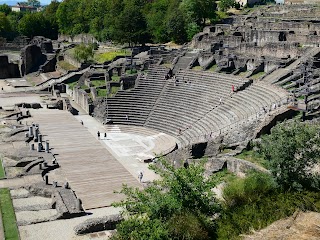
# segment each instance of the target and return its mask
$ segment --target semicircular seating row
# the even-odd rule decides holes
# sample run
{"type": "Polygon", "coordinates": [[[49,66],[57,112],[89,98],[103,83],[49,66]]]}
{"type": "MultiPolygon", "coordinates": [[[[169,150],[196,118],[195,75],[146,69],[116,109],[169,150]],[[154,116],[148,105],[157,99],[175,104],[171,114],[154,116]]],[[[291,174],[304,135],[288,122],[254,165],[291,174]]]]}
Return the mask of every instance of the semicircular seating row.
{"type": "Polygon", "coordinates": [[[219,130],[237,122],[245,120],[249,117],[259,112],[263,108],[270,108],[274,103],[287,96],[287,92],[272,86],[261,83],[255,83],[241,91],[232,94],[232,84],[236,87],[242,87],[249,80],[230,75],[208,72],[189,70],[181,70],[177,72],[174,78],[166,80],[164,76],[166,75],[167,69],[160,67],[152,67],[146,76],[139,79],[136,87],[129,91],[121,91],[112,99],[108,99],[108,118],[112,119],[113,123],[120,124],[128,124],[149,127],[168,134],[177,137],[179,141],[178,146],[185,146],[197,142],[199,137],[219,130]]]}

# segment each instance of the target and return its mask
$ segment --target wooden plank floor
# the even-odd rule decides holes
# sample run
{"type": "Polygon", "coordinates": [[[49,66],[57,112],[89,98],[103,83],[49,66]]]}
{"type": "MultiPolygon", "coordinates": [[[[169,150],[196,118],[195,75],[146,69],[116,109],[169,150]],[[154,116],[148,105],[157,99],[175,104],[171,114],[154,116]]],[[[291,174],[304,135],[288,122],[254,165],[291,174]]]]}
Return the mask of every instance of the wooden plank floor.
{"type": "Polygon", "coordinates": [[[42,109],[31,111],[34,123],[38,123],[41,134],[44,134],[44,140],[48,140],[53,153],[58,155],[55,156],[65,177],[76,194],[82,201],[84,209],[90,209],[108,206],[113,202],[120,200],[122,196],[114,193],[114,190],[120,190],[123,184],[140,187],[140,183],[121,165],[95,137],[68,112],[57,110],[50,110],[42,109]]]}

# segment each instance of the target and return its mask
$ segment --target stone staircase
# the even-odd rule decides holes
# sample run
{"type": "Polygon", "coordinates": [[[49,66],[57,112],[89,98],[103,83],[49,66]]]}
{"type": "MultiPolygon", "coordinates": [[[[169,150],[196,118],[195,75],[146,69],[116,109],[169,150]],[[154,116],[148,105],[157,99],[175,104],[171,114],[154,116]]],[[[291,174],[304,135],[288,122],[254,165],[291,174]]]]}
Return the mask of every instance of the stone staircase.
{"type": "Polygon", "coordinates": [[[181,69],[188,69],[190,65],[194,60],[198,54],[197,52],[186,52],[183,56],[179,57],[179,58],[175,65],[174,64],[173,72],[174,74],[178,72],[181,69]]]}
{"type": "Polygon", "coordinates": [[[108,120],[116,124],[121,124],[141,126],[144,124],[150,113],[154,105],[161,93],[163,88],[167,81],[165,77],[170,69],[163,67],[150,67],[147,75],[142,76],[141,75],[137,81],[137,85],[133,89],[126,91],[120,91],[113,97],[107,99],[107,116],[108,120]]]}

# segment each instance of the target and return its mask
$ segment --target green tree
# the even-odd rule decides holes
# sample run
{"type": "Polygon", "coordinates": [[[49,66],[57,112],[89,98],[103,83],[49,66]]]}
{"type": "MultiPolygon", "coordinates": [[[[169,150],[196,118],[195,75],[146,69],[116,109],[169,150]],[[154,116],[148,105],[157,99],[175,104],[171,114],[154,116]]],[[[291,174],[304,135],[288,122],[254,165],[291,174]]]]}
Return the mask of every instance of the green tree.
{"type": "Polygon", "coordinates": [[[38,7],[42,6],[41,5],[40,1],[36,0],[28,0],[27,2],[29,6],[38,7]]]}
{"type": "Polygon", "coordinates": [[[0,12],[5,13],[3,14],[8,15],[12,12],[10,7],[6,4],[2,4],[1,6],[0,4],[0,12]]]}
{"type": "Polygon", "coordinates": [[[319,189],[320,175],[313,172],[314,167],[319,163],[320,150],[319,146],[320,146],[319,126],[315,125],[310,125],[296,121],[292,122],[286,121],[275,126],[271,131],[270,135],[263,136],[260,146],[260,149],[265,159],[269,160],[270,169],[278,184],[282,186],[286,189],[295,189],[300,190],[304,188],[309,189],[319,189]]]}
{"type": "Polygon", "coordinates": [[[147,18],[148,31],[149,31],[153,41],[156,42],[165,42],[169,40],[168,36],[168,32],[166,26],[166,17],[168,9],[168,6],[170,1],[168,0],[161,0],[157,1],[154,1],[148,4],[147,8],[146,20],[147,18]]]}
{"type": "Polygon", "coordinates": [[[89,45],[81,44],[74,48],[74,56],[77,61],[82,62],[86,62],[91,58],[92,58],[94,53],[93,52],[93,45],[89,45]]]}
{"type": "Polygon", "coordinates": [[[137,43],[144,44],[148,40],[147,27],[146,20],[142,12],[140,7],[137,5],[132,5],[132,3],[127,3],[124,8],[120,15],[115,20],[112,31],[112,39],[120,43],[129,43],[130,46],[137,43]]]}
{"type": "Polygon", "coordinates": [[[35,13],[29,13],[23,16],[19,22],[18,27],[19,32],[22,34],[31,38],[35,36],[41,36],[50,37],[51,29],[50,24],[46,18],[44,16],[42,12],[39,12],[35,13]]]}
{"type": "Polygon", "coordinates": [[[218,5],[221,11],[226,11],[232,7],[234,7],[236,5],[236,1],[234,0],[221,0],[218,5]]]}
{"type": "Polygon", "coordinates": [[[80,33],[84,31],[84,27],[82,27],[83,24],[79,22],[83,19],[79,10],[78,9],[82,1],[83,0],[66,0],[62,2],[61,2],[56,13],[57,20],[59,28],[59,32],[72,35],[80,33]]]}
{"type": "Polygon", "coordinates": [[[121,192],[127,196],[127,199],[114,205],[124,207],[124,213],[128,218],[117,226],[118,235],[114,239],[208,239],[213,236],[214,228],[213,224],[210,218],[219,211],[219,206],[211,189],[219,182],[215,177],[204,177],[204,162],[197,164],[190,164],[189,169],[181,168],[175,169],[163,159],[159,160],[160,165],[151,167],[161,176],[161,180],[155,181],[143,190],[133,188],[125,186],[121,192]]]}
{"type": "Polygon", "coordinates": [[[200,27],[204,27],[207,19],[211,19],[215,18],[216,14],[216,4],[214,0],[182,0],[180,6],[180,8],[186,15],[188,22],[193,22],[200,27]]]}
{"type": "Polygon", "coordinates": [[[7,37],[7,36],[11,30],[11,26],[9,21],[6,15],[2,12],[0,12],[0,37],[7,37]]]}
{"type": "Polygon", "coordinates": [[[26,13],[18,12],[11,12],[7,17],[10,22],[11,27],[12,31],[18,33],[18,28],[19,22],[25,14],[26,13]]]}
{"type": "Polygon", "coordinates": [[[50,25],[49,36],[50,39],[57,39],[58,37],[58,28],[59,28],[57,19],[56,14],[57,11],[60,3],[56,0],[54,0],[45,8],[44,15],[46,19],[50,25]]]}
{"type": "Polygon", "coordinates": [[[183,14],[179,9],[173,10],[174,9],[170,10],[167,16],[167,25],[166,23],[169,38],[174,42],[178,43],[179,44],[185,43],[187,40],[187,36],[185,19],[183,14]]]}

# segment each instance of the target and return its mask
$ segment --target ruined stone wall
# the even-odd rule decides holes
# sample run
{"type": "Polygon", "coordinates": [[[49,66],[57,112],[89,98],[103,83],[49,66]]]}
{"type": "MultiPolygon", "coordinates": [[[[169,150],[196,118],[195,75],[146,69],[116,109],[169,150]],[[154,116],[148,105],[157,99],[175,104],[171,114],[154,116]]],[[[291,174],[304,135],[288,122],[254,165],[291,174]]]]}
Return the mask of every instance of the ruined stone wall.
{"type": "Polygon", "coordinates": [[[273,31],[255,30],[250,30],[245,32],[245,41],[248,42],[257,43],[258,46],[262,46],[267,43],[272,42],[278,42],[279,40],[279,32],[277,31],[273,31]]]}
{"type": "Polygon", "coordinates": [[[22,75],[24,75],[38,70],[39,66],[45,63],[46,59],[46,57],[42,52],[40,47],[36,45],[27,45],[26,47],[22,49],[21,56],[22,61],[21,65],[21,69],[22,75]]]}
{"type": "Polygon", "coordinates": [[[80,87],[75,87],[73,90],[73,98],[75,102],[79,105],[89,114],[91,114],[93,111],[93,106],[90,98],[88,93],[87,93],[82,89],[78,88],[80,87]]]}
{"type": "Polygon", "coordinates": [[[79,68],[81,67],[81,63],[76,60],[71,56],[70,56],[67,54],[65,54],[64,57],[64,61],[68,62],[70,64],[79,68]]]}
{"type": "Polygon", "coordinates": [[[56,70],[56,66],[57,60],[55,56],[55,55],[51,56],[50,57],[44,64],[40,66],[40,71],[44,73],[48,72],[52,72],[56,70]]]}
{"type": "Polygon", "coordinates": [[[258,47],[254,44],[247,44],[249,43],[241,44],[235,51],[240,54],[244,54],[256,56],[265,56],[281,58],[287,58],[289,54],[291,58],[293,58],[299,56],[301,52],[302,51],[298,49],[297,44],[282,43],[278,42],[280,43],[270,43],[264,44],[266,45],[262,47],[258,47]]]}
{"type": "Polygon", "coordinates": [[[228,35],[229,36],[221,35],[217,35],[210,33],[199,33],[192,39],[191,43],[191,47],[201,49],[209,49],[215,43],[223,43],[223,45],[230,47],[234,47],[239,46],[239,45],[242,41],[242,36],[238,36],[228,35]]]}
{"type": "Polygon", "coordinates": [[[19,65],[14,63],[10,63],[7,55],[0,55],[0,79],[11,78],[20,77],[19,65]]]}
{"type": "Polygon", "coordinates": [[[80,34],[73,36],[68,35],[64,35],[60,34],[58,38],[58,41],[64,41],[76,43],[93,43],[98,42],[97,40],[93,35],[89,34],[80,34]]]}

